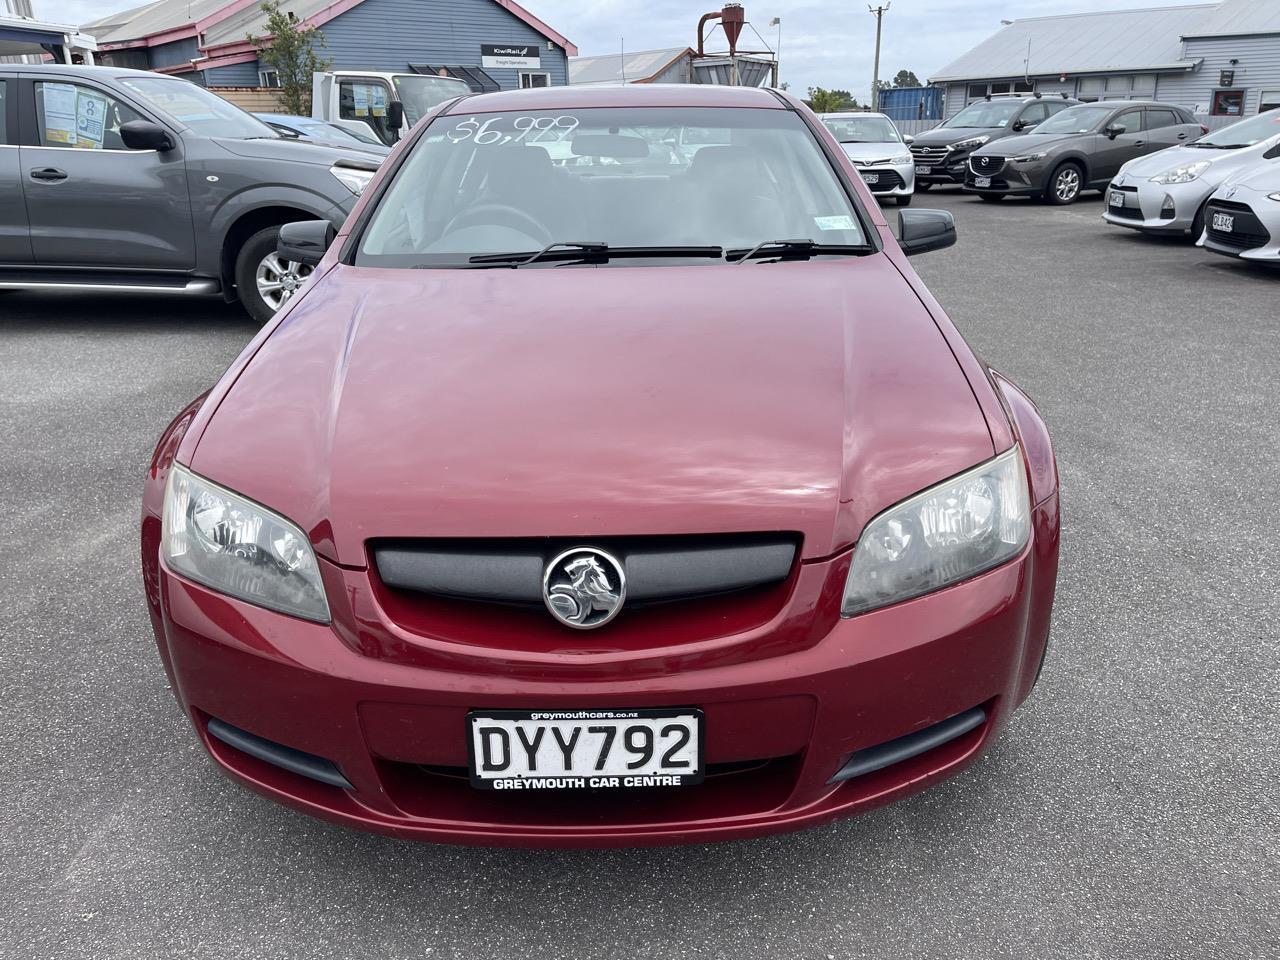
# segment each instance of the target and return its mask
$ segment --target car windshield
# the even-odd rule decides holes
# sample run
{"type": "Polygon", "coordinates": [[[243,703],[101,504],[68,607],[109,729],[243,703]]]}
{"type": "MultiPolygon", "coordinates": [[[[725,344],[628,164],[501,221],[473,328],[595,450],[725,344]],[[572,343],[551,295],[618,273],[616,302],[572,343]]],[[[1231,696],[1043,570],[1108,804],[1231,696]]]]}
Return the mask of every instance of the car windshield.
{"type": "Polygon", "coordinates": [[[406,127],[411,126],[435,106],[451,98],[470,93],[470,88],[466,83],[457,79],[423,75],[397,75],[392,78],[398,99],[403,103],[406,127]]]}
{"type": "Polygon", "coordinates": [[[868,242],[856,207],[803,119],[790,110],[753,108],[594,108],[573,110],[463,114],[437,118],[417,142],[378,205],[360,244],[356,263],[389,267],[467,266],[476,255],[538,251],[551,243],[590,242],[616,248],[700,248],[702,257],[784,238],[818,244],[865,247],[868,242]]]}
{"type": "Polygon", "coordinates": [[[840,143],[875,143],[900,142],[900,137],[895,125],[885,117],[869,116],[867,117],[841,117],[823,118],[823,123],[840,143]]]}
{"type": "Polygon", "coordinates": [[[1104,119],[1113,112],[1114,107],[1108,105],[1092,104],[1084,104],[1068,108],[1038,125],[1031,133],[1038,135],[1051,134],[1082,134],[1094,131],[1104,119]]]}
{"type": "Polygon", "coordinates": [[[1254,117],[1231,124],[1198,139],[1194,145],[1222,148],[1240,148],[1249,147],[1280,134],[1280,110],[1272,110],[1254,117]]]}
{"type": "Polygon", "coordinates": [[[302,136],[314,139],[354,144],[363,144],[371,141],[362,140],[352,132],[337,125],[322,121],[291,117],[288,121],[288,125],[300,132],[302,136]]]}
{"type": "Polygon", "coordinates": [[[991,128],[1006,127],[1022,106],[1022,102],[1018,100],[1009,101],[982,101],[970,104],[942,125],[948,127],[991,128]]]}
{"type": "Polygon", "coordinates": [[[156,77],[130,77],[120,80],[124,85],[175,120],[204,136],[237,139],[278,138],[280,134],[267,124],[225,100],[187,80],[156,77]]]}

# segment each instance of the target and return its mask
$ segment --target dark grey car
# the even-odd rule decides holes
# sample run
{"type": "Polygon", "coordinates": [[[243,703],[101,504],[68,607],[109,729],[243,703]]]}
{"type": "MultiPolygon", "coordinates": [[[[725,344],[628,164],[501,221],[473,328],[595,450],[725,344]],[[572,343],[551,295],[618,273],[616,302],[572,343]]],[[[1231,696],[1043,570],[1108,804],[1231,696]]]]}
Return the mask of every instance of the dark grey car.
{"type": "Polygon", "coordinates": [[[102,67],[0,64],[0,288],[119,289],[134,291],[224,295],[240,301],[252,316],[263,322],[299,288],[310,268],[280,260],[276,252],[280,224],[315,218],[340,227],[379,160],[365,152],[284,139],[264,123],[193,83],[150,72],[102,67]]]}
{"type": "Polygon", "coordinates": [[[934,185],[963,184],[969,155],[987,143],[1034,129],[1047,119],[1079,101],[1056,96],[1032,94],[1011,96],[991,96],[968,105],[938,126],[915,136],[911,149],[915,164],[916,190],[927,190],[934,185]]]}
{"type": "Polygon", "coordinates": [[[1142,101],[1110,101],[1075,105],[1042,124],[1030,133],[988,144],[973,152],[968,162],[964,190],[994,201],[1013,195],[1040,197],[1054,204],[1072,204],[1083,189],[1103,189],[1126,161],[1191,141],[1207,132],[1186,108],[1166,103],[1142,101]]]}

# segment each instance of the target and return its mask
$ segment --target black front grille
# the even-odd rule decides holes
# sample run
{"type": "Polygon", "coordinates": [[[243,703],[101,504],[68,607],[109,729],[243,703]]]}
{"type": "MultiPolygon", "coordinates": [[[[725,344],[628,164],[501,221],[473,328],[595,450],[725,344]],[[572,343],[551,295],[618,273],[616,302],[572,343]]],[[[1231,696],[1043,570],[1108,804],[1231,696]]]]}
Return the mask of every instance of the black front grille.
{"type": "Polygon", "coordinates": [[[628,602],[651,603],[710,596],[779,583],[789,576],[800,544],[797,535],[754,535],[712,535],[693,537],[617,537],[558,539],[508,539],[390,540],[371,543],[371,552],[381,581],[389,587],[449,598],[515,604],[541,604],[543,576],[547,563],[566,550],[587,545],[615,556],[625,571],[628,602]]]}
{"type": "Polygon", "coordinates": [[[1205,218],[1208,238],[1218,245],[1241,250],[1255,249],[1267,245],[1271,239],[1269,232],[1247,204],[1222,200],[1213,200],[1206,209],[1205,218]],[[1230,232],[1220,229],[1215,229],[1215,214],[1233,217],[1232,228],[1230,232]]]}
{"type": "Polygon", "coordinates": [[[997,156],[975,155],[970,158],[970,168],[977,176],[993,176],[999,173],[1005,168],[1006,158],[997,156]]]}
{"type": "Polygon", "coordinates": [[[861,172],[864,180],[869,176],[876,176],[876,182],[867,182],[868,187],[874,192],[885,191],[903,187],[904,182],[897,172],[892,170],[868,170],[861,172]]]}
{"type": "Polygon", "coordinates": [[[922,165],[936,165],[946,163],[950,152],[945,146],[911,146],[910,151],[916,162],[922,165]]]}

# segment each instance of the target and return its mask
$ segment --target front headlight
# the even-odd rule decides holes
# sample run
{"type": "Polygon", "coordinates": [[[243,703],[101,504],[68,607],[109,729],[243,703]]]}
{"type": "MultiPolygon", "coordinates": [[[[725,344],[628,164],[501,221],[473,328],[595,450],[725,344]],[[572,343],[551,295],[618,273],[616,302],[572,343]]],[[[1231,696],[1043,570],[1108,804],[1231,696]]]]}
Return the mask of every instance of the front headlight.
{"type": "Polygon", "coordinates": [[[866,526],[855,548],[842,602],[842,615],[846,617],[924,594],[976,575],[1016,556],[1027,542],[1030,529],[1030,508],[1024,463],[1017,444],[1007,452],[959,476],[932,487],[883,512],[866,526]]]}
{"type": "Polygon", "coordinates": [[[1011,158],[1009,162],[1014,163],[1034,162],[1037,161],[1042,160],[1046,157],[1046,153],[1042,152],[1011,158]]]}
{"type": "Polygon", "coordinates": [[[172,571],[223,593],[263,607],[326,624],[331,619],[314,552],[304,533],[291,522],[174,464],[167,482],[162,525],[162,554],[172,571]]]}
{"type": "Polygon", "coordinates": [[[951,145],[951,149],[956,150],[965,150],[974,149],[988,142],[990,138],[988,135],[983,135],[956,142],[951,145]]]}
{"type": "Polygon", "coordinates": [[[888,162],[890,165],[901,165],[913,163],[913,157],[909,153],[891,158],[888,162]]]}
{"type": "Polygon", "coordinates": [[[1195,180],[1211,165],[1209,161],[1198,161],[1193,163],[1173,168],[1151,178],[1151,182],[1164,185],[1190,182],[1195,180]]]}
{"type": "Polygon", "coordinates": [[[355,195],[359,196],[375,176],[375,171],[352,167],[335,165],[329,168],[332,175],[355,195]]]}

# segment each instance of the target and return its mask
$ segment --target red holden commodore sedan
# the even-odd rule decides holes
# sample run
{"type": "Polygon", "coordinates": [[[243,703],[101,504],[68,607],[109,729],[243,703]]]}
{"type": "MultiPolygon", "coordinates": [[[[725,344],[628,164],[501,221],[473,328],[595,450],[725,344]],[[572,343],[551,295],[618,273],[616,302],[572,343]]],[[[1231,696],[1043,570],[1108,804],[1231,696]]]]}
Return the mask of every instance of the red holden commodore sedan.
{"type": "Polygon", "coordinates": [[[798,99],[762,89],[658,86],[505,92],[442,103],[401,141],[339,234],[320,221],[285,227],[281,255],[316,267],[305,288],[274,317],[210,392],[182,411],[161,437],[145,486],[141,559],[155,635],[174,693],[212,759],[235,780],[301,811],[359,828],[428,841],[544,846],[634,845],[739,838],[821,824],[912,794],[966,768],[1031,692],[1044,657],[1059,554],[1058,481],[1050,440],[1035,407],[1018,388],[977,360],[906,259],[955,241],[948,213],[904,209],[897,239],[837,143],[798,99]]]}

